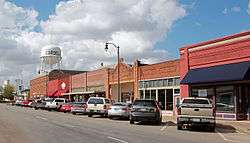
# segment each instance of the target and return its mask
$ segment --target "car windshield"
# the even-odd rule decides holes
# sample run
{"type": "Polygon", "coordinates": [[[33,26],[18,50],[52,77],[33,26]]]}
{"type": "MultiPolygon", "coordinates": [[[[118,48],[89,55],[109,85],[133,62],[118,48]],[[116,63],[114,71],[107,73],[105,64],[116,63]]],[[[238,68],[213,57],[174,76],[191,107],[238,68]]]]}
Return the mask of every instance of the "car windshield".
{"type": "Polygon", "coordinates": [[[90,99],[88,102],[88,104],[104,104],[103,99],[90,99]]]}
{"type": "Polygon", "coordinates": [[[64,102],[64,100],[62,99],[59,99],[55,100],[55,102],[64,102]]]}
{"type": "Polygon", "coordinates": [[[137,100],[132,104],[135,106],[147,106],[152,107],[156,106],[155,102],[152,100],[137,100]]]}
{"type": "Polygon", "coordinates": [[[54,99],[47,99],[44,101],[49,102],[53,102],[54,99]]]}
{"type": "Polygon", "coordinates": [[[73,103],[73,106],[78,107],[82,106],[86,103],[82,102],[76,102],[78,103],[73,103]]]}
{"type": "Polygon", "coordinates": [[[187,104],[209,104],[208,100],[200,99],[184,99],[182,103],[187,104]]]}
{"type": "Polygon", "coordinates": [[[111,106],[127,106],[127,104],[123,103],[115,103],[111,106]]]}

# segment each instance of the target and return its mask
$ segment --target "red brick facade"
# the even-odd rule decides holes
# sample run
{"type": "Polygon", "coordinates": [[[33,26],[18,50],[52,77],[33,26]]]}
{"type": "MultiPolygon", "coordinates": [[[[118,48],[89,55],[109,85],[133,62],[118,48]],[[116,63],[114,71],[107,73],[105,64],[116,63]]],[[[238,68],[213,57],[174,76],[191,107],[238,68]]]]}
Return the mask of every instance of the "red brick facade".
{"type": "MultiPolygon", "coordinates": [[[[135,62],[134,65],[128,65],[122,62],[121,61],[120,68],[120,82],[123,83],[132,83],[133,85],[133,95],[132,99],[134,99],[139,98],[138,91],[139,81],[142,80],[148,80],[164,78],[171,77],[178,77],[179,75],[180,65],[179,60],[174,60],[170,61],[167,61],[159,63],[146,65],[143,65],[138,61],[135,62]]],[[[109,84],[117,84],[117,65],[115,69],[116,70],[111,70],[109,77],[110,81],[109,84]]]]}
{"type": "Polygon", "coordinates": [[[30,95],[31,97],[43,95],[46,95],[46,89],[47,85],[46,83],[49,79],[49,77],[47,76],[41,76],[36,78],[35,78],[30,81],[30,95]]]}
{"type": "MultiPolygon", "coordinates": [[[[53,70],[47,75],[36,77],[30,81],[30,97],[32,98],[42,96],[47,96],[48,92],[48,89],[51,90],[55,90],[53,87],[57,87],[57,85],[53,85],[53,86],[49,88],[48,87],[48,83],[53,80],[64,80],[66,77],[67,79],[68,80],[64,81],[68,83],[68,87],[69,89],[71,85],[69,83],[70,79],[70,75],[72,75],[82,73],[82,71],[78,71],[62,70],[53,70]]],[[[50,91],[52,92],[54,91],[50,91]]]]}
{"type": "MultiPolygon", "coordinates": [[[[193,69],[205,67],[209,67],[213,66],[220,65],[235,63],[247,61],[250,61],[250,31],[246,32],[245,32],[213,40],[196,44],[184,47],[180,49],[180,66],[181,64],[180,75],[181,79],[184,78],[189,69],[193,69]]],[[[184,97],[188,96],[188,86],[186,85],[181,85],[181,96],[184,97]]]]}

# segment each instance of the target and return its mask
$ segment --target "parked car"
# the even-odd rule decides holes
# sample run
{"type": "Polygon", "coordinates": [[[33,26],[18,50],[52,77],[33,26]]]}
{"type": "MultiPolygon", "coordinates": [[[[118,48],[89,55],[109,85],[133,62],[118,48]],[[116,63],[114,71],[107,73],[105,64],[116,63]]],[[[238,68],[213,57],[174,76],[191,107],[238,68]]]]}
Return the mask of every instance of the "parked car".
{"type": "Polygon", "coordinates": [[[118,103],[114,103],[108,110],[108,116],[110,119],[117,118],[122,118],[129,119],[130,111],[131,104],[126,103],[122,103],[120,102],[118,103]]]}
{"type": "Polygon", "coordinates": [[[24,107],[29,107],[30,101],[28,100],[24,100],[21,102],[21,106],[24,107]]]}
{"type": "Polygon", "coordinates": [[[209,99],[205,98],[187,97],[189,98],[184,98],[181,103],[179,109],[178,107],[177,125],[177,129],[179,130],[183,129],[183,126],[186,125],[187,127],[191,127],[196,125],[209,127],[208,128],[209,130],[214,131],[216,122],[215,121],[215,111],[212,104],[209,99]]]}
{"type": "Polygon", "coordinates": [[[72,105],[71,109],[71,113],[75,115],[76,114],[86,114],[87,113],[86,109],[87,111],[87,106],[86,102],[74,102],[72,105]]]}
{"type": "Polygon", "coordinates": [[[45,109],[46,101],[44,100],[37,100],[36,104],[34,106],[35,111],[36,110],[41,109],[45,109]]]}
{"type": "Polygon", "coordinates": [[[21,100],[16,100],[15,103],[16,106],[21,106],[23,101],[21,100]]]}
{"type": "Polygon", "coordinates": [[[87,107],[88,117],[93,117],[91,116],[96,115],[107,116],[108,114],[108,109],[111,105],[111,101],[109,99],[102,97],[90,97],[87,102],[87,107]]]}
{"type": "Polygon", "coordinates": [[[62,104],[60,108],[59,109],[60,112],[62,112],[66,113],[71,111],[71,108],[73,103],[71,101],[70,103],[66,103],[62,104]]]}
{"type": "Polygon", "coordinates": [[[61,105],[67,103],[67,100],[64,98],[54,98],[56,99],[51,99],[46,101],[46,103],[45,108],[50,111],[51,110],[57,110],[58,111],[61,107],[61,105]]]}
{"type": "Polygon", "coordinates": [[[160,107],[156,101],[154,100],[144,99],[146,100],[135,100],[132,105],[131,109],[130,118],[130,124],[134,124],[135,121],[148,121],[152,122],[156,124],[161,124],[162,120],[162,115],[160,107]]]}

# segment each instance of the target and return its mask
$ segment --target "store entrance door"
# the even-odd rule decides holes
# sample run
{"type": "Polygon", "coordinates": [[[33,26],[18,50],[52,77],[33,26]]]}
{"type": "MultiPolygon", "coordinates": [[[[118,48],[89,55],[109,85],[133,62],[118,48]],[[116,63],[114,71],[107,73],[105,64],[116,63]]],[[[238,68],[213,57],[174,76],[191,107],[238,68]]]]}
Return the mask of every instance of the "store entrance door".
{"type": "Polygon", "coordinates": [[[237,110],[238,114],[237,112],[238,115],[237,116],[238,120],[246,120],[247,118],[249,107],[249,102],[250,90],[250,86],[240,86],[240,88],[239,86],[240,90],[237,102],[238,105],[237,110]]]}
{"type": "Polygon", "coordinates": [[[248,88],[247,92],[246,97],[247,95],[246,100],[247,114],[247,119],[250,120],[250,85],[248,85],[248,86],[247,90],[248,88]]]}

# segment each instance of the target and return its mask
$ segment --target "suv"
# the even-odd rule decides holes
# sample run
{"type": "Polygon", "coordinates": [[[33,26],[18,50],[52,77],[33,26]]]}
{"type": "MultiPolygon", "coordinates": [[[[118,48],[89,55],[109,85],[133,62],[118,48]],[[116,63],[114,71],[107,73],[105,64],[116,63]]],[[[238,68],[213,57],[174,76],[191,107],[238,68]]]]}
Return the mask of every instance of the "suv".
{"type": "Polygon", "coordinates": [[[132,105],[130,116],[130,124],[134,124],[135,121],[150,121],[155,123],[156,124],[161,124],[162,120],[162,115],[160,107],[156,101],[154,100],[135,100],[132,105]]]}
{"type": "Polygon", "coordinates": [[[54,100],[50,100],[46,102],[45,108],[50,111],[53,110],[59,110],[62,104],[67,103],[67,100],[64,98],[55,98],[54,100]]]}
{"type": "Polygon", "coordinates": [[[87,109],[88,117],[92,117],[92,115],[96,115],[107,116],[108,114],[108,110],[111,105],[111,103],[109,99],[102,97],[90,97],[87,102],[87,109]]]}
{"type": "Polygon", "coordinates": [[[216,122],[215,121],[215,111],[213,106],[209,99],[205,98],[188,97],[183,99],[181,104],[178,109],[177,125],[177,129],[180,130],[183,128],[183,125],[186,125],[186,127],[197,125],[207,126],[209,130],[214,131],[216,122]]]}

